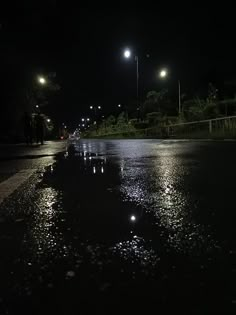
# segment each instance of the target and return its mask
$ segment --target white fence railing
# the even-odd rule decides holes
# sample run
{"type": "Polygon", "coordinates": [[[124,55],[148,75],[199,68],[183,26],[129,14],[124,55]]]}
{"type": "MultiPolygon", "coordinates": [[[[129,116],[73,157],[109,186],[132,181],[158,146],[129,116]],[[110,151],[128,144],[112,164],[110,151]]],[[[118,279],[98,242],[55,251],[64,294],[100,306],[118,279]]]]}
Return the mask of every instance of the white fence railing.
{"type": "Polygon", "coordinates": [[[205,134],[208,133],[209,135],[216,134],[222,134],[222,135],[226,133],[236,134],[236,116],[226,116],[228,117],[223,117],[205,120],[188,122],[180,123],[176,124],[172,124],[165,126],[168,135],[183,133],[195,133],[193,132],[205,134]]]}

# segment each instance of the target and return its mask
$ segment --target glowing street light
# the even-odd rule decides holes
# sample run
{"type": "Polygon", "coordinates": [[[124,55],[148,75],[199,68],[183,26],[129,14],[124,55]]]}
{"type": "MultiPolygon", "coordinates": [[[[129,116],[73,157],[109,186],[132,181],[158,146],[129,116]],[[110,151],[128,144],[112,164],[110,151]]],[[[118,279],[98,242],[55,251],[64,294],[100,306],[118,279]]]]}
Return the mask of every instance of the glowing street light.
{"type": "Polygon", "coordinates": [[[90,106],[91,111],[93,108],[93,106],[90,106]]]}
{"type": "Polygon", "coordinates": [[[121,104],[118,104],[118,107],[121,108],[121,104]]]}
{"type": "Polygon", "coordinates": [[[124,57],[128,59],[129,58],[131,57],[131,51],[128,49],[127,48],[124,52],[124,57]]]}
{"type": "MultiPolygon", "coordinates": [[[[139,108],[139,59],[138,55],[135,55],[135,58],[134,58],[136,62],[136,87],[137,93],[136,91],[137,104],[137,108],[139,108]]],[[[131,56],[132,55],[130,50],[128,49],[127,48],[124,52],[124,57],[127,59],[129,59],[131,56]]]]}
{"type": "Polygon", "coordinates": [[[38,82],[43,85],[47,84],[46,83],[46,79],[44,77],[40,76],[38,78],[38,82]]]}
{"type": "Polygon", "coordinates": [[[87,121],[90,121],[90,118],[87,118],[87,121]]]}
{"type": "Polygon", "coordinates": [[[98,109],[101,110],[101,106],[98,106],[98,109]]]}
{"type": "Polygon", "coordinates": [[[36,105],[36,108],[39,108],[39,105],[36,105]]]}
{"type": "Polygon", "coordinates": [[[50,123],[51,121],[51,119],[47,119],[47,122],[50,123]]]}
{"type": "Polygon", "coordinates": [[[136,221],[136,218],[133,214],[130,218],[131,221],[134,222],[136,221]]]}
{"type": "Polygon", "coordinates": [[[83,123],[85,120],[83,117],[82,119],[81,119],[83,123]]]}
{"type": "Polygon", "coordinates": [[[167,74],[167,70],[164,69],[160,71],[159,76],[162,78],[166,78],[168,73],[167,74]]]}
{"type": "MultiPolygon", "coordinates": [[[[180,116],[181,113],[181,87],[180,80],[178,80],[178,110],[180,116]]],[[[164,69],[160,71],[159,74],[160,78],[164,79],[165,78],[169,75],[168,74],[167,70],[164,69]]]]}

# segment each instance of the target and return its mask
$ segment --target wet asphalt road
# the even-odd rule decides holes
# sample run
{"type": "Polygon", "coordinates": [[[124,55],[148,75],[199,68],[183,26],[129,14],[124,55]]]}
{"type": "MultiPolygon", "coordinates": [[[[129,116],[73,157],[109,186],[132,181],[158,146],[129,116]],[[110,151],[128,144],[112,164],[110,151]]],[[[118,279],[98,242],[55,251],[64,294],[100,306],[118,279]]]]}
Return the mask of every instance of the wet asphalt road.
{"type": "Polygon", "coordinates": [[[146,140],[117,140],[113,141],[91,140],[81,140],[74,146],[70,146],[67,152],[58,153],[50,162],[40,160],[37,170],[29,180],[0,205],[0,314],[32,314],[90,314],[94,308],[111,314],[120,308],[124,313],[129,306],[134,311],[143,308],[147,312],[154,308],[157,312],[161,310],[167,311],[180,309],[182,313],[190,314],[229,313],[236,304],[235,276],[236,272],[235,215],[236,142],[193,142],[146,140]]]}

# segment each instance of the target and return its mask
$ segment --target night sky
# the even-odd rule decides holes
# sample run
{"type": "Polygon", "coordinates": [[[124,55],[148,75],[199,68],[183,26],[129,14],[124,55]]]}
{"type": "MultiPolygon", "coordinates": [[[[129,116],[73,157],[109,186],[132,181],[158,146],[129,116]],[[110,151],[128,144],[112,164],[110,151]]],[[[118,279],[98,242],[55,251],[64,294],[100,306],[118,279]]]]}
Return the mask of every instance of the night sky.
{"type": "Polygon", "coordinates": [[[72,5],[61,5],[56,0],[45,2],[38,1],[34,4],[24,1],[17,5],[13,3],[0,10],[0,50],[1,82],[0,106],[7,106],[13,103],[20,103],[21,91],[30,84],[39,73],[57,72],[56,82],[61,85],[61,90],[51,101],[50,106],[46,109],[51,116],[59,121],[65,121],[70,124],[77,124],[82,114],[89,112],[89,105],[102,105],[105,114],[116,110],[118,103],[127,104],[135,100],[135,60],[123,60],[122,54],[124,48],[129,47],[140,59],[140,86],[142,100],[148,90],[168,88],[173,98],[177,92],[177,79],[181,80],[182,90],[189,98],[195,95],[205,96],[208,81],[212,82],[219,88],[222,98],[227,92],[224,82],[236,79],[236,67],[235,24],[234,9],[230,7],[205,6],[196,8],[193,4],[188,7],[171,8],[171,4],[167,3],[166,7],[144,5],[139,8],[127,8],[125,2],[121,8],[78,8],[72,5]],[[169,69],[169,78],[162,82],[157,76],[157,71],[164,66],[169,69]]]}

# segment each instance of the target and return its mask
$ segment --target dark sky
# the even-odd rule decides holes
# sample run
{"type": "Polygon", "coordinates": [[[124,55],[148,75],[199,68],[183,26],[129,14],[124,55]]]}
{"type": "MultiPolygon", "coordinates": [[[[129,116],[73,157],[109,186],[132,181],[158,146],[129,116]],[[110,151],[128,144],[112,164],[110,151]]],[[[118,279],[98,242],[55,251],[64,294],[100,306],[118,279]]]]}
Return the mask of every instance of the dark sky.
{"type": "Polygon", "coordinates": [[[73,123],[77,121],[82,114],[87,111],[89,105],[101,105],[106,112],[112,111],[119,103],[129,103],[135,99],[135,61],[122,59],[122,52],[125,47],[130,47],[134,53],[139,54],[140,64],[140,89],[142,98],[148,90],[154,89],[169,88],[173,95],[177,92],[177,80],[181,79],[182,89],[189,97],[198,93],[204,93],[207,87],[207,82],[212,81],[223,92],[225,80],[236,80],[235,20],[233,7],[213,6],[196,7],[192,4],[184,7],[174,8],[169,1],[165,7],[159,6],[155,7],[144,4],[138,8],[126,8],[125,2],[121,8],[79,8],[68,3],[62,6],[55,0],[43,1],[22,1],[17,5],[10,3],[7,8],[0,8],[0,41],[1,89],[0,94],[1,106],[9,101],[17,103],[24,86],[29,86],[36,75],[40,73],[56,72],[57,76],[56,80],[61,86],[61,90],[54,99],[48,111],[59,120],[66,120],[73,123]],[[165,65],[169,71],[169,79],[162,83],[156,76],[157,70],[165,65]],[[146,54],[150,54],[150,58],[146,58],[146,54]]]}

